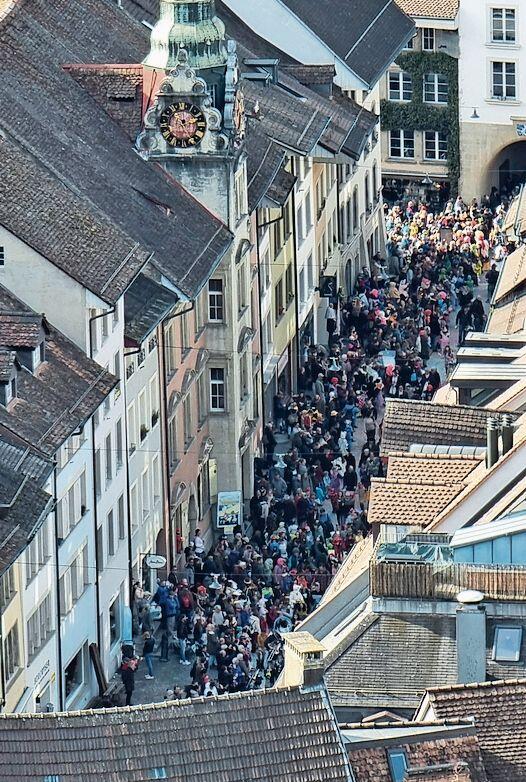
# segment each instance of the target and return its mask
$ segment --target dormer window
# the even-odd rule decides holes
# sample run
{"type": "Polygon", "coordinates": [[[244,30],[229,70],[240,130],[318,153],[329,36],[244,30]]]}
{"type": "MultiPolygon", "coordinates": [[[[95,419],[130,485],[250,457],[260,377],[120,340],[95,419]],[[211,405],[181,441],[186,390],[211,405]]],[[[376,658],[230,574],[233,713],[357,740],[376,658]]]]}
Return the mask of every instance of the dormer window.
{"type": "Polygon", "coordinates": [[[17,380],[16,375],[15,377],[11,379],[10,384],[9,382],[10,397],[9,401],[16,398],[17,396],[17,380]]]}
{"type": "Polygon", "coordinates": [[[39,350],[39,355],[40,363],[43,363],[45,360],[45,342],[44,340],[40,343],[39,350]]]}

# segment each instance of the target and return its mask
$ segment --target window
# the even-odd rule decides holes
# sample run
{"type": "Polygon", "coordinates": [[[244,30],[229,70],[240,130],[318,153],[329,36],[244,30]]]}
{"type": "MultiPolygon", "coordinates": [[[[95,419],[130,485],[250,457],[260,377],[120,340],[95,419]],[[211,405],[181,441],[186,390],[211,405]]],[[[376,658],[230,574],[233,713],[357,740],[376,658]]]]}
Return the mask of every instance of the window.
{"type": "Polygon", "coordinates": [[[406,130],[393,130],[389,132],[390,156],[394,158],[414,158],[414,131],[406,130]]]}
{"type": "Polygon", "coordinates": [[[241,262],[240,266],[239,266],[237,275],[238,295],[238,313],[241,314],[244,310],[246,306],[246,276],[245,272],[246,270],[245,263],[241,262]]]}
{"type": "Polygon", "coordinates": [[[371,204],[370,199],[370,189],[369,178],[369,174],[368,171],[365,175],[365,180],[364,184],[365,188],[365,193],[366,211],[369,212],[371,204]]]}
{"type": "Polygon", "coordinates": [[[183,412],[184,434],[185,447],[189,444],[193,438],[195,433],[193,427],[192,402],[190,393],[188,393],[183,402],[183,412]]]}
{"type": "Polygon", "coordinates": [[[121,468],[123,464],[123,438],[122,423],[122,419],[119,419],[116,424],[115,436],[116,448],[116,462],[117,470],[121,468]]]}
{"type": "Polygon", "coordinates": [[[243,402],[247,398],[249,394],[248,387],[248,356],[246,350],[245,353],[241,356],[240,361],[240,401],[243,402]]]}
{"type": "Polygon", "coordinates": [[[378,196],[378,184],[377,165],[374,161],[372,168],[372,187],[373,193],[372,191],[373,202],[376,203],[378,196]]]}
{"type": "Polygon", "coordinates": [[[178,452],[177,427],[176,414],[169,420],[168,429],[168,445],[170,465],[172,469],[175,467],[178,461],[178,452]]]}
{"type": "Polygon", "coordinates": [[[137,447],[138,436],[137,435],[137,424],[136,417],[135,402],[131,402],[127,410],[128,436],[129,434],[129,451],[130,455],[134,453],[137,447]]]}
{"type": "Polygon", "coordinates": [[[389,71],[388,76],[388,84],[389,100],[398,101],[410,101],[412,98],[412,79],[410,73],[395,71],[389,71]]]}
{"type": "Polygon", "coordinates": [[[103,526],[102,524],[97,528],[96,537],[97,563],[97,572],[100,573],[103,571],[105,563],[104,562],[104,533],[103,526]]]}
{"type": "Polygon", "coordinates": [[[83,658],[83,648],[81,648],[66,667],[64,672],[65,680],[65,690],[66,698],[73,694],[82,684],[84,679],[83,672],[84,663],[83,658]]]}
{"type": "Polygon", "coordinates": [[[110,638],[110,646],[112,646],[121,638],[120,617],[120,595],[118,595],[111,604],[109,608],[109,616],[110,638]]]}
{"type": "Polygon", "coordinates": [[[280,279],[275,287],[274,294],[275,318],[276,324],[280,320],[284,312],[283,301],[283,279],[280,279]]]}
{"type": "Polygon", "coordinates": [[[197,382],[197,392],[198,414],[198,424],[200,427],[206,418],[208,407],[206,383],[206,377],[204,372],[199,375],[197,382]]]}
{"type": "Polygon", "coordinates": [[[514,9],[500,8],[493,8],[491,12],[491,40],[495,43],[516,43],[516,13],[514,9]]]}
{"type": "Polygon", "coordinates": [[[167,779],[167,773],[165,767],[157,767],[150,770],[149,774],[149,778],[153,780],[158,779],[167,779]]]}
{"type": "Polygon", "coordinates": [[[49,638],[53,631],[53,621],[52,596],[50,592],[31,615],[27,622],[27,642],[28,646],[27,651],[29,660],[36,655],[49,638]]]}
{"type": "Polygon", "coordinates": [[[356,186],[353,191],[352,202],[352,220],[353,232],[355,235],[358,231],[358,213],[359,209],[358,202],[358,189],[356,186]]]}
{"type": "Polygon", "coordinates": [[[422,47],[423,51],[435,51],[435,32],[433,28],[422,28],[422,47]]]}
{"type": "Polygon", "coordinates": [[[210,411],[225,411],[225,370],[222,368],[212,368],[210,371],[210,411]]]}
{"type": "Polygon", "coordinates": [[[189,319],[189,313],[184,313],[180,318],[180,343],[183,357],[187,355],[191,348],[191,344],[190,344],[188,323],[189,319]]]}
{"type": "Polygon", "coordinates": [[[293,265],[290,263],[286,270],[285,278],[286,294],[286,298],[287,308],[294,298],[293,272],[293,265]]]}
{"type": "Polygon", "coordinates": [[[16,592],[15,573],[14,567],[11,567],[0,579],[0,610],[3,610],[9,603],[16,592]]]}
{"type": "Polygon", "coordinates": [[[224,304],[223,281],[220,279],[211,279],[208,284],[209,310],[209,321],[214,322],[222,322],[224,318],[224,304]]]}
{"type": "Polygon", "coordinates": [[[149,477],[149,473],[147,468],[142,475],[142,517],[143,521],[148,517],[150,510],[150,496],[149,477]]]}
{"type": "Polygon", "coordinates": [[[494,62],[492,64],[492,98],[501,99],[516,99],[516,64],[512,62],[494,62]]]}
{"type": "Polygon", "coordinates": [[[445,75],[433,73],[424,74],[424,83],[423,87],[424,93],[424,102],[431,103],[436,103],[447,104],[448,100],[448,80],[445,75]]]}
{"type": "Polygon", "coordinates": [[[108,555],[112,557],[115,553],[115,538],[114,521],[114,517],[113,510],[110,510],[107,516],[107,523],[108,545],[108,555]]]}
{"type": "Polygon", "coordinates": [[[109,318],[109,316],[105,315],[101,318],[102,340],[103,344],[106,340],[109,334],[109,327],[108,329],[109,323],[108,324],[109,318]]]}
{"type": "Polygon", "coordinates": [[[428,160],[447,160],[447,151],[448,147],[447,136],[446,134],[433,131],[425,131],[424,136],[424,157],[428,160]]]}
{"type": "Polygon", "coordinates": [[[164,334],[166,353],[167,351],[167,374],[170,378],[176,370],[178,365],[177,360],[177,339],[175,333],[175,322],[172,320],[169,326],[165,330],[164,334]]]}
{"type": "Polygon", "coordinates": [[[26,586],[44,565],[50,556],[49,538],[47,524],[45,521],[42,526],[38,531],[26,550],[26,586]]]}
{"type": "Polygon", "coordinates": [[[4,266],[5,262],[5,250],[4,246],[0,246],[0,266],[4,266]]]}
{"type": "Polygon", "coordinates": [[[105,472],[106,478],[106,484],[109,484],[111,482],[113,474],[112,455],[112,443],[111,432],[106,436],[105,443],[105,462],[106,468],[105,472]]]}
{"type": "Polygon", "coordinates": [[[522,627],[518,626],[513,627],[497,626],[495,632],[493,651],[493,660],[500,661],[518,662],[520,658],[520,654],[522,638],[522,627]]]}
{"type": "Polygon", "coordinates": [[[126,535],[125,519],[124,496],[125,495],[121,495],[118,500],[117,507],[118,522],[119,538],[121,540],[125,539],[126,535]]]}
{"type": "Polygon", "coordinates": [[[96,496],[100,497],[102,492],[101,483],[101,454],[100,448],[96,450],[95,457],[95,482],[96,496]]]}
{"type": "Polygon", "coordinates": [[[414,47],[414,36],[409,40],[404,48],[406,50],[412,50],[414,47]]]}
{"type": "Polygon", "coordinates": [[[154,502],[157,503],[161,498],[161,483],[160,466],[159,457],[156,455],[152,461],[152,472],[153,490],[153,494],[154,502]]]}
{"type": "Polygon", "coordinates": [[[121,391],[120,387],[121,369],[121,362],[120,353],[117,351],[114,356],[113,365],[113,374],[119,379],[119,383],[116,386],[114,390],[114,400],[118,399],[120,395],[121,391]]]}
{"type": "Polygon", "coordinates": [[[388,761],[392,782],[404,782],[407,770],[408,769],[406,756],[404,751],[399,749],[388,749],[388,761]]]}
{"type": "Polygon", "coordinates": [[[151,420],[151,424],[152,428],[156,425],[159,419],[159,395],[158,376],[156,375],[150,380],[150,402],[151,420]]]}
{"type": "Polygon", "coordinates": [[[4,670],[6,682],[9,682],[17,671],[20,665],[19,635],[18,630],[18,624],[16,623],[7,634],[4,643],[4,670]]]}

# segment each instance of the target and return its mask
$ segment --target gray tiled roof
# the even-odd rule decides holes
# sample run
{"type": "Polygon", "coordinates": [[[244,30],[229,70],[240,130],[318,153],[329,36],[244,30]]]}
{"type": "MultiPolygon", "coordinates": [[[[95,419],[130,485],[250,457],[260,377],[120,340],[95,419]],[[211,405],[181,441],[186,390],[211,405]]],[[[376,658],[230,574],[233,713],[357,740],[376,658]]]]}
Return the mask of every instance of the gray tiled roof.
{"type": "Polygon", "coordinates": [[[395,58],[414,31],[414,24],[410,18],[405,15],[393,0],[331,0],[281,0],[294,13],[362,79],[369,85],[373,84],[395,58]]]}
{"type": "Polygon", "coordinates": [[[4,506],[0,509],[0,577],[18,557],[30,541],[52,507],[52,497],[42,487],[53,469],[52,462],[46,460],[25,444],[13,433],[0,426],[0,505],[4,506]]]}
{"type": "MultiPolygon", "coordinates": [[[[468,406],[442,404],[417,400],[388,399],[386,407],[381,448],[383,455],[395,451],[408,451],[415,443],[434,445],[457,446],[485,446],[487,418],[498,416],[493,410],[468,406]]],[[[515,420],[519,414],[511,413],[515,420]]]]}
{"type": "MultiPolygon", "coordinates": [[[[88,357],[60,332],[47,324],[45,361],[34,374],[24,367],[17,374],[17,398],[6,408],[0,406],[0,422],[16,433],[28,443],[53,456],[59,446],[94,413],[117,382],[116,378],[88,357]]],[[[35,313],[0,285],[0,323],[5,311],[35,313]]]]}
{"type": "Polygon", "coordinates": [[[14,4],[0,26],[0,58],[5,69],[0,96],[0,127],[10,140],[3,169],[13,154],[8,180],[0,182],[0,222],[25,242],[54,254],[51,260],[110,302],[122,293],[151,253],[153,262],[180,291],[193,298],[230,245],[233,238],[225,226],[158,167],[144,161],[136,154],[129,138],[94,99],[62,66],[68,63],[138,62],[147,51],[149,30],[107,0],[34,0],[14,4]],[[78,248],[88,231],[95,231],[95,241],[87,245],[85,258],[78,248]],[[60,230],[60,215],[70,229],[66,237],[60,230]],[[46,193],[41,199],[37,183],[41,178],[46,193]],[[79,214],[79,235],[73,228],[77,210],[79,214]],[[100,269],[95,266],[97,248],[101,250],[100,269]],[[33,231],[28,215],[38,223],[33,231]],[[12,207],[20,199],[24,209],[12,207]],[[61,241],[52,241],[55,229],[61,241]]]}
{"type": "Polygon", "coordinates": [[[267,136],[257,121],[250,121],[247,134],[247,175],[249,212],[253,211],[261,201],[270,185],[280,170],[285,157],[285,150],[267,136]]]}
{"type": "Polygon", "coordinates": [[[286,689],[249,692],[234,695],[136,707],[64,714],[26,715],[0,715],[0,740],[4,749],[0,756],[0,776],[2,782],[43,779],[47,775],[57,774],[61,782],[92,782],[95,772],[114,782],[142,782],[153,778],[152,768],[164,768],[167,779],[176,782],[308,782],[350,782],[350,772],[347,757],[326,694],[318,690],[305,691],[286,689]]]}
{"type": "Polygon", "coordinates": [[[393,614],[382,614],[363,622],[359,635],[351,635],[330,658],[326,673],[326,685],[335,706],[374,706],[406,708],[416,708],[423,693],[429,687],[456,681],[456,660],[455,621],[446,616],[393,614]]]}
{"type": "Polygon", "coordinates": [[[124,311],[125,317],[125,336],[140,345],[174,306],[177,300],[176,294],[141,273],[125,293],[124,311]]]}

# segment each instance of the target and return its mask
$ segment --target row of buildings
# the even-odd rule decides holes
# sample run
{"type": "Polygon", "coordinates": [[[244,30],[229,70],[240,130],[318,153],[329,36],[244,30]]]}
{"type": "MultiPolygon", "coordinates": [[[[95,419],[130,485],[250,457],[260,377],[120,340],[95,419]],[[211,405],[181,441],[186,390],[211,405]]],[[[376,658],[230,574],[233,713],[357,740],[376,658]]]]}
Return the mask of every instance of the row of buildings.
{"type": "Polygon", "coordinates": [[[266,31],[234,3],[185,0],[73,0],[66,5],[20,0],[1,9],[0,50],[6,73],[1,92],[0,152],[2,171],[0,206],[0,519],[1,702],[4,712],[81,709],[103,690],[118,664],[121,642],[132,638],[131,592],[136,579],[153,588],[158,571],[175,567],[198,527],[207,547],[214,538],[218,493],[241,492],[242,503],[252,495],[254,457],[259,454],[263,425],[271,418],[276,390],[290,393],[304,347],[325,339],[326,289],[350,291],[357,272],[383,245],[379,127],[379,80],[413,34],[413,22],[394,5],[363,7],[358,24],[343,10],[338,39],[321,19],[330,17],[333,4],[283,4],[282,10],[296,34],[282,38],[280,24],[266,31]]]}
{"type": "Polygon", "coordinates": [[[398,0],[398,4],[415,22],[415,35],[381,81],[382,151],[382,168],[385,197],[394,200],[401,197],[425,198],[433,202],[442,202],[458,190],[466,200],[491,194],[493,187],[500,193],[511,193],[515,185],[523,181],[526,168],[526,96],[523,89],[526,76],[526,57],[524,53],[525,21],[518,2],[455,0],[398,0]]]}

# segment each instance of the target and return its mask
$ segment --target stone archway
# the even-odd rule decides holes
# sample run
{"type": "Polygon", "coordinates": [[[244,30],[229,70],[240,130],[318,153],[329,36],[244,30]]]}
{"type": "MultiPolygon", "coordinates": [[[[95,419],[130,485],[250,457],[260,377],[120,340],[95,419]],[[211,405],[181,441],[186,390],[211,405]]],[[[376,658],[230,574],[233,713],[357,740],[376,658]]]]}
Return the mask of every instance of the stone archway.
{"type": "Polygon", "coordinates": [[[488,168],[488,182],[491,186],[495,186],[501,192],[508,192],[510,195],[514,187],[526,182],[526,138],[511,143],[505,146],[492,160],[488,168]]]}

